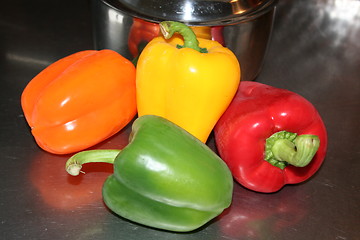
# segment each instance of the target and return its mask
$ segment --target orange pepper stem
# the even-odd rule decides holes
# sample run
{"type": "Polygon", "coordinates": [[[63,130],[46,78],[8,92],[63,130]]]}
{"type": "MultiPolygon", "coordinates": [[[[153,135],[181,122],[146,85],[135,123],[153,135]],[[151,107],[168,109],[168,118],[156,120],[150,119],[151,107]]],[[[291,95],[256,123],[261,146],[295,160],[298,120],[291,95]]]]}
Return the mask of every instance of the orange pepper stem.
{"type": "Polygon", "coordinates": [[[160,26],[161,33],[162,33],[165,39],[169,39],[172,37],[174,33],[178,33],[183,37],[184,41],[184,45],[182,46],[178,46],[178,48],[191,48],[202,53],[206,53],[208,52],[206,48],[202,48],[199,46],[199,42],[195,34],[191,28],[184,24],[179,22],[169,21],[164,21],[159,24],[160,26]]]}
{"type": "Polygon", "coordinates": [[[65,168],[68,173],[73,176],[76,176],[80,174],[81,170],[83,164],[87,163],[96,162],[100,162],[109,163],[113,164],[116,157],[121,151],[121,150],[105,150],[100,149],[102,150],[93,150],[83,151],[76,154],[69,158],[66,163],[65,168]]]}

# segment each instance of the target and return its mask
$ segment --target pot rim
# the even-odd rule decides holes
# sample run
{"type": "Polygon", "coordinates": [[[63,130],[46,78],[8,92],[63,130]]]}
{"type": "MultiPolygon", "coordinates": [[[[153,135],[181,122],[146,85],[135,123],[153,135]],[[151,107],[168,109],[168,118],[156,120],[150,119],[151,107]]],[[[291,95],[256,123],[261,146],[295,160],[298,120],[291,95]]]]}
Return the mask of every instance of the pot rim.
{"type": "Polygon", "coordinates": [[[188,25],[193,26],[217,26],[232,25],[244,22],[251,21],[261,16],[274,9],[277,4],[278,0],[267,0],[263,2],[263,3],[252,9],[240,14],[216,18],[209,20],[202,21],[200,20],[181,20],[168,18],[165,16],[152,16],[144,14],[140,12],[135,11],[131,9],[122,3],[118,0],[99,0],[112,9],[126,15],[144,20],[151,22],[158,23],[164,21],[180,21],[188,25]]]}

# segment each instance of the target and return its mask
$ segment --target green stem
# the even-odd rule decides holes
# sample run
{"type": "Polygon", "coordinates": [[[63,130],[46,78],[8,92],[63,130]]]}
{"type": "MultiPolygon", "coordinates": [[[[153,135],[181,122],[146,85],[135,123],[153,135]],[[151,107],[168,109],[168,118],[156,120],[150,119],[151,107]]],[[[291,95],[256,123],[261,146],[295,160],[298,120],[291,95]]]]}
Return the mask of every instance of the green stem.
{"type": "Polygon", "coordinates": [[[199,42],[195,34],[192,30],[191,28],[184,24],[179,22],[169,21],[164,21],[159,24],[161,32],[163,35],[165,39],[170,39],[173,35],[174,33],[178,33],[183,37],[184,41],[184,45],[182,46],[177,46],[180,48],[191,48],[202,53],[207,53],[207,49],[199,47],[199,42]]]}
{"type": "Polygon", "coordinates": [[[121,151],[122,150],[107,150],[103,149],[105,150],[93,150],[83,151],[76,154],[69,158],[66,163],[65,168],[68,173],[73,176],[78,176],[81,171],[82,165],[86,163],[97,162],[109,163],[113,164],[116,157],[121,151]]]}
{"type": "Polygon", "coordinates": [[[304,167],[308,165],[311,161],[319,148],[320,142],[319,138],[315,135],[301,135],[297,136],[297,134],[284,131],[282,131],[274,134],[266,140],[266,149],[265,160],[277,167],[283,169],[289,164],[298,167],[304,167]]]}

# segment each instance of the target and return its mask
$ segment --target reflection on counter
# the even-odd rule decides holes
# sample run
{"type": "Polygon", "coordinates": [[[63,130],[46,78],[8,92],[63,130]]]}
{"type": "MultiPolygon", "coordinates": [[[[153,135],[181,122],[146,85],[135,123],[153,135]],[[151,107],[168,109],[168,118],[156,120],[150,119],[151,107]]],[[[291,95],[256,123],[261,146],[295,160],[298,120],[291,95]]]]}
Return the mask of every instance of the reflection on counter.
{"type": "Polygon", "coordinates": [[[254,192],[241,188],[238,184],[234,192],[232,205],[221,214],[218,218],[218,224],[223,235],[230,239],[266,239],[269,234],[271,235],[275,232],[277,233],[288,230],[293,227],[305,218],[308,213],[307,210],[306,201],[301,201],[302,196],[301,188],[295,186],[293,187],[287,187],[281,191],[274,194],[264,194],[254,192]]]}
{"type": "Polygon", "coordinates": [[[30,180],[39,192],[42,198],[46,204],[57,209],[66,210],[71,210],[102,201],[101,190],[104,180],[112,173],[112,166],[105,164],[92,164],[88,166],[84,165],[84,171],[87,174],[76,178],[67,174],[64,167],[68,156],[58,156],[52,155],[42,152],[34,158],[30,173],[30,180]]]}
{"type": "MultiPolygon", "coordinates": [[[[45,204],[51,207],[62,210],[69,211],[74,210],[78,208],[82,208],[87,205],[100,205],[106,208],[102,202],[102,186],[105,180],[113,171],[113,164],[99,163],[85,164],[81,170],[86,174],[76,177],[70,176],[65,170],[65,164],[67,160],[71,155],[55,155],[42,151],[33,157],[29,177],[31,182],[39,192],[45,204]]],[[[129,133],[131,129],[128,125],[118,134],[110,138],[106,141],[90,149],[121,149],[127,145],[129,133]]]]}

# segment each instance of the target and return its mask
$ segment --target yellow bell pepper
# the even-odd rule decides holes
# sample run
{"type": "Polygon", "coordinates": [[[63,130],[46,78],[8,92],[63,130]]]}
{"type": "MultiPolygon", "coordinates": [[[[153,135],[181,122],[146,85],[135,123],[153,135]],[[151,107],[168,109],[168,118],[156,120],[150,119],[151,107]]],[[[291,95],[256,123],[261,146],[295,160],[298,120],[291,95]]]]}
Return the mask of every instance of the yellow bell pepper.
{"type": "Polygon", "coordinates": [[[212,27],[206,26],[194,26],[190,27],[192,29],[195,34],[197,38],[210,39],[212,39],[211,28],[212,27]]]}
{"type": "Polygon", "coordinates": [[[207,140],[215,124],[227,108],[236,93],[240,80],[240,65],[235,55],[231,51],[215,41],[197,38],[193,31],[185,25],[178,22],[167,21],[160,23],[161,32],[164,36],[158,37],[149,42],[142,52],[137,63],[136,83],[138,115],[158,115],[169,120],[183,128],[203,142],[207,140]]]}

